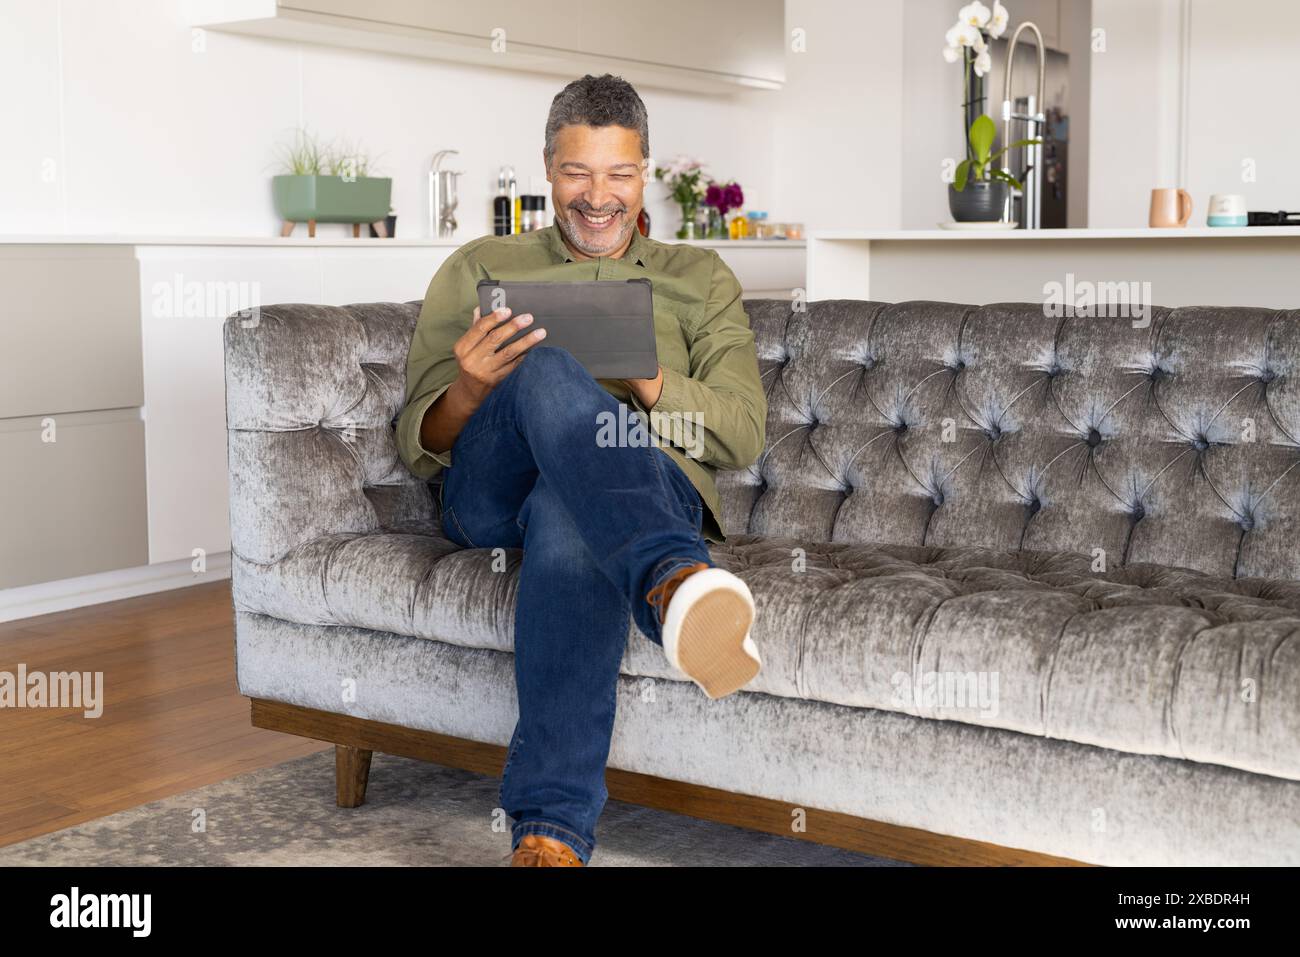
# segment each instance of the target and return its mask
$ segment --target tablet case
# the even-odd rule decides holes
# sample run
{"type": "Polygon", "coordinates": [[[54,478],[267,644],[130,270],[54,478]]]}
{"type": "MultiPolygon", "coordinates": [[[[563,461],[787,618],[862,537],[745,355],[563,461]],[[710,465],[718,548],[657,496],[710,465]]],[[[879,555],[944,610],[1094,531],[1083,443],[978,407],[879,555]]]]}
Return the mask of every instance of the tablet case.
{"type": "Polygon", "coordinates": [[[576,281],[536,281],[480,280],[477,285],[481,315],[486,315],[495,308],[509,306],[512,318],[522,313],[532,313],[534,321],[498,346],[497,351],[539,327],[548,330],[541,344],[563,348],[570,352],[594,378],[655,378],[658,374],[657,349],[654,326],[652,284],[648,277],[620,281],[610,280],[576,281]]]}

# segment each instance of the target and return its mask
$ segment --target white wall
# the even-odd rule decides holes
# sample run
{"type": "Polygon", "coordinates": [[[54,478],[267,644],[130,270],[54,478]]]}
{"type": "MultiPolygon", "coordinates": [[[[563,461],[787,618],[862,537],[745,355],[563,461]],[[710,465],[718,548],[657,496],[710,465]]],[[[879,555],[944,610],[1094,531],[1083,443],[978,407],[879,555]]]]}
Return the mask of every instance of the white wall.
{"type": "Polygon", "coordinates": [[[1094,26],[1106,29],[1107,51],[1093,55],[1091,226],[1146,226],[1151,188],[1183,185],[1194,199],[1193,225],[1204,225],[1210,193],[1244,194],[1249,209],[1300,211],[1300,189],[1293,174],[1300,151],[1300,131],[1294,99],[1297,53],[1300,48],[1300,5],[1291,0],[1094,0],[1094,26]],[[1243,181],[1243,160],[1254,160],[1256,181],[1243,181]]]}
{"type": "Polygon", "coordinates": [[[900,147],[903,77],[903,0],[786,0],[787,50],[786,86],[778,94],[772,116],[775,124],[768,143],[751,138],[751,147],[766,152],[773,160],[774,201],[769,208],[770,218],[803,220],[809,229],[898,228],[900,221],[900,147]],[[808,40],[806,53],[789,52],[790,33],[802,27],[808,40]]]}
{"type": "Polygon", "coordinates": [[[1204,224],[1209,194],[1227,192],[1244,194],[1250,209],[1300,211],[1300,108],[1296,103],[1297,71],[1300,67],[1300,4],[1292,0],[1236,0],[1232,3],[1193,0],[1190,13],[1187,146],[1188,165],[1186,186],[1192,193],[1198,206],[1193,221],[1204,224]],[[1243,161],[1254,161],[1256,181],[1243,181],[1243,161]]]}
{"type": "Polygon", "coordinates": [[[1089,224],[1095,228],[1146,226],[1151,188],[1179,185],[1179,9],[1181,0],[1093,0],[1093,28],[1103,31],[1104,51],[1093,53],[1092,89],[1091,187],[1089,201],[1089,224]]]}
{"type": "MultiPolygon", "coordinates": [[[[549,197],[541,156],[545,115],[564,78],[206,32],[206,49],[195,53],[180,0],[0,0],[0,125],[6,147],[0,151],[0,234],[276,235],[279,227],[269,196],[277,145],[301,121],[328,139],[339,135],[367,145],[384,173],[393,177],[399,236],[425,236],[426,169],[435,150],[460,149],[455,168],[463,169],[458,235],[468,238],[490,232],[490,202],[500,164],[514,165],[521,192],[530,192],[530,178],[549,197]]],[[[735,97],[702,96],[640,87],[650,115],[651,154],[659,159],[684,151],[706,158],[717,176],[738,178],[758,206],[773,200],[772,100],[751,92],[735,97]]],[[[656,181],[648,194],[653,236],[666,237],[676,228],[676,215],[656,181]]],[[[343,235],[347,226],[320,226],[321,235],[343,235]]],[[[654,16],[653,8],[642,7],[637,15],[654,16]]]]}
{"type": "MultiPolygon", "coordinates": [[[[903,39],[907,55],[905,60],[900,144],[902,197],[901,228],[933,230],[938,222],[950,220],[946,185],[942,178],[944,160],[965,156],[961,133],[963,92],[962,65],[947,63],[941,56],[946,31],[954,24],[959,6],[947,0],[912,0],[906,4],[903,39]]],[[[992,87],[988,87],[990,109],[995,109],[992,87]]]]}

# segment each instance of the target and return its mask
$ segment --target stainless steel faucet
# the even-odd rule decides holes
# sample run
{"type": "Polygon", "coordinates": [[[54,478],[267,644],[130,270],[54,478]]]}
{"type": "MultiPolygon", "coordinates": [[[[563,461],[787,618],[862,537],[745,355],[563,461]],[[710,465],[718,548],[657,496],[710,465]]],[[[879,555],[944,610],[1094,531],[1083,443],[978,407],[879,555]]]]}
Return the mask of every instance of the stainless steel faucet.
{"type": "MultiPolygon", "coordinates": [[[[1015,142],[1011,130],[1013,119],[1025,123],[1025,135],[1016,139],[1038,138],[1039,144],[1020,148],[1024,158],[1024,169],[1019,173],[1012,171],[1008,165],[1003,165],[1003,170],[1022,182],[1024,189],[1019,193],[1011,188],[1002,220],[1007,221],[1018,220],[1024,229],[1041,229],[1042,164],[1042,142],[1046,125],[1043,107],[1045,72],[1045,48],[1041,31],[1033,22],[1025,21],[1016,28],[1008,42],[1002,113],[1004,123],[1003,146],[1015,142]],[[1036,40],[1038,73],[1035,95],[1027,97],[1025,113],[1015,113],[1011,93],[1014,56],[1022,31],[1031,30],[1036,40]],[[1021,201],[1018,211],[1016,207],[1017,198],[1021,201]]],[[[1009,164],[1013,150],[1004,154],[1004,164],[1009,164]]]]}
{"type": "Polygon", "coordinates": [[[458,154],[458,150],[440,150],[434,154],[429,173],[428,222],[429,236],[436,238],[452,238],[457,227],[454,211],[458,203],[455,177],[462,175],[463,171],[444,170],[440,167],[445,156],[458,154]]]}

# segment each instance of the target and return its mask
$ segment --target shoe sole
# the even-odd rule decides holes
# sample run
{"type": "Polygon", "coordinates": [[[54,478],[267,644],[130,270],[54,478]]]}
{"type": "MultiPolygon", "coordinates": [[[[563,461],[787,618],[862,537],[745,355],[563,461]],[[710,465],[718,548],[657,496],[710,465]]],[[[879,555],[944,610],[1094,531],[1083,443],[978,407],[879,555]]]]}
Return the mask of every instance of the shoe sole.
{"type": "Polygon", "coordinates": [[[669,656],[672,663],[689,677],[712,699],[722,698],[738,690],[755,678],[762,664],[745,650],[744,644],[755,616],[752,598],[738,590],[729,576],[720,577],[717,569],[704,569],[686,578],[673,595],[673,604],[677,603],[679,596],[687,600],[678,610],[670,609],[665,624],[665,635],[675,626],[677,637],[669,656]]]}

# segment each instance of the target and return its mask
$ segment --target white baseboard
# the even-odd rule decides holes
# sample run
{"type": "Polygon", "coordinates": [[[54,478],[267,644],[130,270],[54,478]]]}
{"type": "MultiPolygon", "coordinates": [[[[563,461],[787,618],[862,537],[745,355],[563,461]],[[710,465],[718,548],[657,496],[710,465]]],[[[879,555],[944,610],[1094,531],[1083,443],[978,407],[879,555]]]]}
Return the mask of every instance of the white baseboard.
{"type": "Polygon", "coordinates": [[[230,552],[207,555],[205,572],[197,573],[193,571],[191,560],[181,560],[14,588],[0,590],[0,622],[11,621],[148,594],[229,578],[231,569],[230,552]]]}

